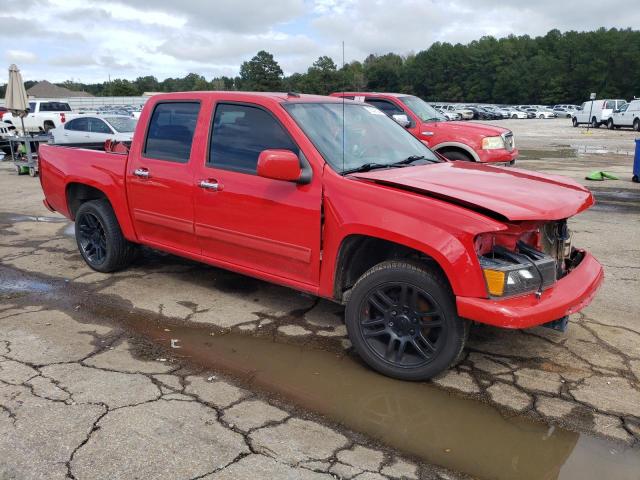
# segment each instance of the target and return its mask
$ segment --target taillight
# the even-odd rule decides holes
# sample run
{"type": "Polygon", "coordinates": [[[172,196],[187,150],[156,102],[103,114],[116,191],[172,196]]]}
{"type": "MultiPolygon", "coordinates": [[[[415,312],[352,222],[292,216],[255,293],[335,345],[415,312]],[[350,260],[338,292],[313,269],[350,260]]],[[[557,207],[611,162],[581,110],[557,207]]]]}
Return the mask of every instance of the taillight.
{"type": "Polygon", "coordinates": [[[65,115],[64,113],[60,113],[60,117],[61,123],[65,123],[66,119],[65,115]]]}

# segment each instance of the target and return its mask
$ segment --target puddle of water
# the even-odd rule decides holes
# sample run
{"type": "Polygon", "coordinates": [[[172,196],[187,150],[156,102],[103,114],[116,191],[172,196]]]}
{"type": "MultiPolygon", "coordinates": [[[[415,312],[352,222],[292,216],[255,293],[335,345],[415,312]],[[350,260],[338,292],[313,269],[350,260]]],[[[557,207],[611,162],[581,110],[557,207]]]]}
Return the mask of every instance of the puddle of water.
{"type": "Polygon", "coordinates": [[[347,355],[279,342],[271,337],[218,332],[211,336],[211,327],[172,325],[168,334],[156,324],[130,317],[126,322],[131,329],[163,345],[168,345],[172,337],[180,340],[181,349],[177,355],[210,369],[226,372],[237,378],[245,385],[274,393],[304,408],[318,413],[355,431],[361,432],[387,445],[432,463],[484,479],[515,480],[541,479],[582,480],[609,478],[637,480],[640,469],[640,452],[630,448],[613,447],[605,441],[537,423],[522,417],[507,418],[491,407],[476,401],[450,394],[429,384],[397,381],[377,374],[347,355]]]}
{"type": "Polygon", "coordinates": [[[8,293],[21,292],[28,293],[32,292],[39,293],[47,292],[51,291],[54,287],[47,283],[42,281],[29,279],[20,279],[9,282],[3,280],[0,283],[0,293],[8,293]]]}
{"type": "Polygon", "coordinates": [[[134,309],[120,298],[87,291],[85,286],[79,286],[56,279],[41,281],[39,276],[29,275],[1,266],[2,285],[11,289],[46,293],[24,298],[64,311],[85,321],[94,322],[99,319],[120,326],[136,336],[153,341],[153,346],[135,353],[145,358],[157,358],[157,346],[189,363],[231,375],[241,384],[254,390],[268,392],[354,431],[360,432],[390,447],[430,463],[468,474],[479,479],[514,480],[601,480],[605,478],[620,480],[638,480],[640,469],[640,450],[554,427],[519,416],[507,417],[488,405],[452,394],[429,384],[397,381],[373,372],[341,349],[318,349],[314,339],[303,345],[286,343],[280,338],[264,334],[256,336],[220,330],[209,325],[193,324],[134,309]],[[170,349],[171,339],[177,339],[181,349],[170,349]]]}
{"type": "Polygon", "coordinates": [[[596,210],[610,212],[640,214],[640,189],[617,189],[602,187],[591,187],[590,189],[595,196],[596,202],[593,208],[596,210]]]}
{"type": "Polygon", "coordinates": [[[9,221],[13,223],[22,222],[33,222],[56,223],[61,223],[68,222],[67,218],[61,217],[34,216],[24,215],[13,215],[9,217],[9,221]]]}
{"type": "Polygon", "coordinates": [[[553,159],[576,158],[580,156],[595,155],[615,155],[634,156],[634,150],[623,148],[612,148],[594,146],[580,145],[557,145],[562,148],[550,149],[520,149],[520,158],[530,160],[553,159]]]}

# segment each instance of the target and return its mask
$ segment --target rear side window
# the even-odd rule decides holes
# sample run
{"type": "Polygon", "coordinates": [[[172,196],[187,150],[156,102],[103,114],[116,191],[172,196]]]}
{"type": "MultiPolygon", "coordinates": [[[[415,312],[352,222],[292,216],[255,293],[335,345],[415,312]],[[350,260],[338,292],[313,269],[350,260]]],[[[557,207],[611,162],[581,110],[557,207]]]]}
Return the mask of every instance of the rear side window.
{"type": "Polygon", "coordinates": [[[607,109],[615,109],[616,107],[616,102],[612,100],[609,100],[605,102],[605,104],[604,108],[607,109]]]}
{"type": "Polygon", "coordinates": [[[80,131],[89,131],[89,123],[88,118],[78,118],[68,122],[64,125],[65,130],[80,131]]]}
{"type": "Polygon", "coordinates": [[[200,106],[199,102],[172,102],[157,104],[152,115],[149,125],[143,153],[145,157],[185,163],[189,160],[193,138],[200,106]]]}
{"type": "Polygon", "coordinates": [[[70,112],[71,110],[69,104],[60,102],[40,102],[40,112],[70,112]]]}
{"type": "Polygon", "coordinates": [[[246,105],[226,104],[220,104],[216,107],[212,129],[208,165],[218,168],[241,171],[247,173],[256,173],[258,158],[263,149],[288,149],[299,155],[299,149],[281,125],[271,114],[260,108],[246,105]]]}
{"type": "Polygon", "coordinates": [[[386,115],[391,116],[397,114],[405,114],[405,112],[397,106],[391,102],[383,100],[380,100],[372,98],[367,98],[366,103],[374,106],[383,111],[386,115]]]}

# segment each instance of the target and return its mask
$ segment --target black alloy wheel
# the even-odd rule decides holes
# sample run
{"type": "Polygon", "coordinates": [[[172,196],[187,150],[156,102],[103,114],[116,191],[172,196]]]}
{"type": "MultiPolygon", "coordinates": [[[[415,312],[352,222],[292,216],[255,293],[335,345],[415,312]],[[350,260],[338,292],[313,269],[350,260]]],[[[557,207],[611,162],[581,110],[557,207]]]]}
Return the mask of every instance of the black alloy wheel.
{"type": "Polygon", "coordinates": [[[98,266],[105,262],[107,254],[107,239],[105,229],[96,215],[92,213],[87,212],[77,219],[78,237],[78,243],[82,251],[83,255],[88,261],[92,265],[98,266]]]}
{"type": "Polygon", "coordinates": [[[360,312],[360,331],[368,346],[381,360],[394,367],[413,368],[424,366],[439,354],[444,344],[446,324],[443,319],[443,313],[433,296],[421,288],[404,282],[392,282],[375,287],[367,295],[360,312]]]}

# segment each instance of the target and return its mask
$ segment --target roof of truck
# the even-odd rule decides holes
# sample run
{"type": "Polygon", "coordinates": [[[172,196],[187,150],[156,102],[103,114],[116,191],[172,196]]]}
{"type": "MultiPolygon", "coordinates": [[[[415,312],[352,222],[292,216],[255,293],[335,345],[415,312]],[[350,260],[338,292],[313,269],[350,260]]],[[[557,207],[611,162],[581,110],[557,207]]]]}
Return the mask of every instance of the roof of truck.
{"type": "Polygon", "coordinates": [[[248,100],[252,98],[258,98],[269,99],[280,103],[297,102],[307,103],[328,102],[333,103],[338,102],[342,102],[341,98],[319,95],[303,94],[292,92],[262,92],[228,91],[195,91],[191,92],[181,92],[165,93],[154,95],[150,98],[171,99],[184,99],[198,97],[202,98],[211,97],[237,101],[248,100]]]}
{"type": "Polygon", "coordinates": [[[339,97],[344,96],[359,96],[380,97],[403,97],[410,96],[407,94],[399,93],[377,92],[335,92],[330,95],[339,97]]]}

